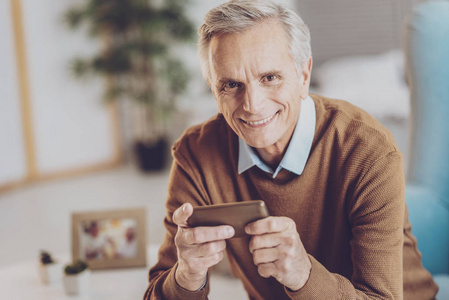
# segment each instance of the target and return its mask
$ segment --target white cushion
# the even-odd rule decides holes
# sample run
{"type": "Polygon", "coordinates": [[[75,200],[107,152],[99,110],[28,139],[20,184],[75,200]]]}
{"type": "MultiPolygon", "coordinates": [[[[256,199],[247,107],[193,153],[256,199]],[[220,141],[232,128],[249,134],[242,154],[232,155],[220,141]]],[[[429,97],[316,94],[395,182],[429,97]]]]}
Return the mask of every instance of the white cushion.
{"type": "Polygon", "coordinates": [[[403,55],[401,50],[394,50],[378,55],[344,57],[330,60],[317,67],[312,73],[312,79],[318,86],[310,91],[328,97],[346,100],[365,110],[376,118],[380,119],[387,118],[394,118],[402,120],[408,118],[410,108],[409,101],[409,91],[405,81],[403,62],[403,55]]]}

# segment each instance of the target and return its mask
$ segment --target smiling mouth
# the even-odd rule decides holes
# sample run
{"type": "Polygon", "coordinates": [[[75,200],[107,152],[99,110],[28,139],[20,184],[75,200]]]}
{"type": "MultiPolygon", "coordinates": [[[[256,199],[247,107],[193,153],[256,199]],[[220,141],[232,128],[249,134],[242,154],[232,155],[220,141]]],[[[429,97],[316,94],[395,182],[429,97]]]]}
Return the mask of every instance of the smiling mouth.
{"type": "Polygon", "coordinates": [[[248,121],[241,119],[244,123],[249,125],[252,126],[258,126],[263,125],[271,121],[279,112],[278,110],[276,113],[270,116],[258,121],[248,121]]]}

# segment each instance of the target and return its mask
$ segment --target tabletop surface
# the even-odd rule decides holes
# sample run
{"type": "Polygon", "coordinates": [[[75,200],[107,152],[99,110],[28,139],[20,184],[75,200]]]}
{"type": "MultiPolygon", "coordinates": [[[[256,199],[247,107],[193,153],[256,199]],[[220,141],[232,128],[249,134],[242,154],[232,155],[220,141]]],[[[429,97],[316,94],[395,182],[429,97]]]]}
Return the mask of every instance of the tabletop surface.
{"type": "MultiPolygon", "coordinates": [[[[27,261],[0,269],[0,299],[17,300],[49,300],[53,299],[64,300],[82,300],[90,299],[100,300],[104,299],[113,300],[142,299],[144,293],[148,284],[148,269],[156,263],[158,247],[157,245],[150,245],[147,250],[147,267],[93,270],[90,281],[89,292],[83,295],[73,296],[66,295],[63,285],[62,280],[48,285],[43,284],[40,279],[38,273],[38,261],[27,261]]],[[[211,289],[209,298],[213,300],[228,299],[231,293],[233,299],[243,299],[247,298],[240,281],[234,278],[218,275],[211,274],[211,289]]],[[[70,256],[66,254],[64,255],[55,255],[61,263],[65,263],[70,261],[70,256]]]]}

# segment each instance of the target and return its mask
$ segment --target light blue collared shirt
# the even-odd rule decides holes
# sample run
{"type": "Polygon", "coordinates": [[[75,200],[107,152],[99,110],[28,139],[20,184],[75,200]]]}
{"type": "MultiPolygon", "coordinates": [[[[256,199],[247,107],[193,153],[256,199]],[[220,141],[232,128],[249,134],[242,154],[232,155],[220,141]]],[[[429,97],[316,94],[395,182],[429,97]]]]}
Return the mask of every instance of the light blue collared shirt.
{"type": "Polygon", "coordinates": [[[301,105],[300,112],[296,126],[286,152],[278,167],[274,170],[261,160],[254,150],[239,137],[239,149],[238,170],[238,174],[242,173],[254,166],[258,167],[262,170],[270,174],[275,178],[282,169],[285,169],[298,175],[301,175],[305,167],[310,152],[315,130],[316,120],[315,104],[309,95],[301,105]]]}

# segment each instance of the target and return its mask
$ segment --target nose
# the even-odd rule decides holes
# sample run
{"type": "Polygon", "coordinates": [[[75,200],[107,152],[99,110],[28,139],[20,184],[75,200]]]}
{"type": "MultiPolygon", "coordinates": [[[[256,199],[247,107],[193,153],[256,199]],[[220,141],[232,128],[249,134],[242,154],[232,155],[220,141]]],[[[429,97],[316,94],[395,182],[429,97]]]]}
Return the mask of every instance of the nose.
{"type": "Polygon", "coordinates": [[[264,97],[263,88],[257,85],[247,85],[244,93],[243,106],[244,111],[245,111],[251,114],[258,114],[262,112],[263,112],[264,104],[264,97]]]}

